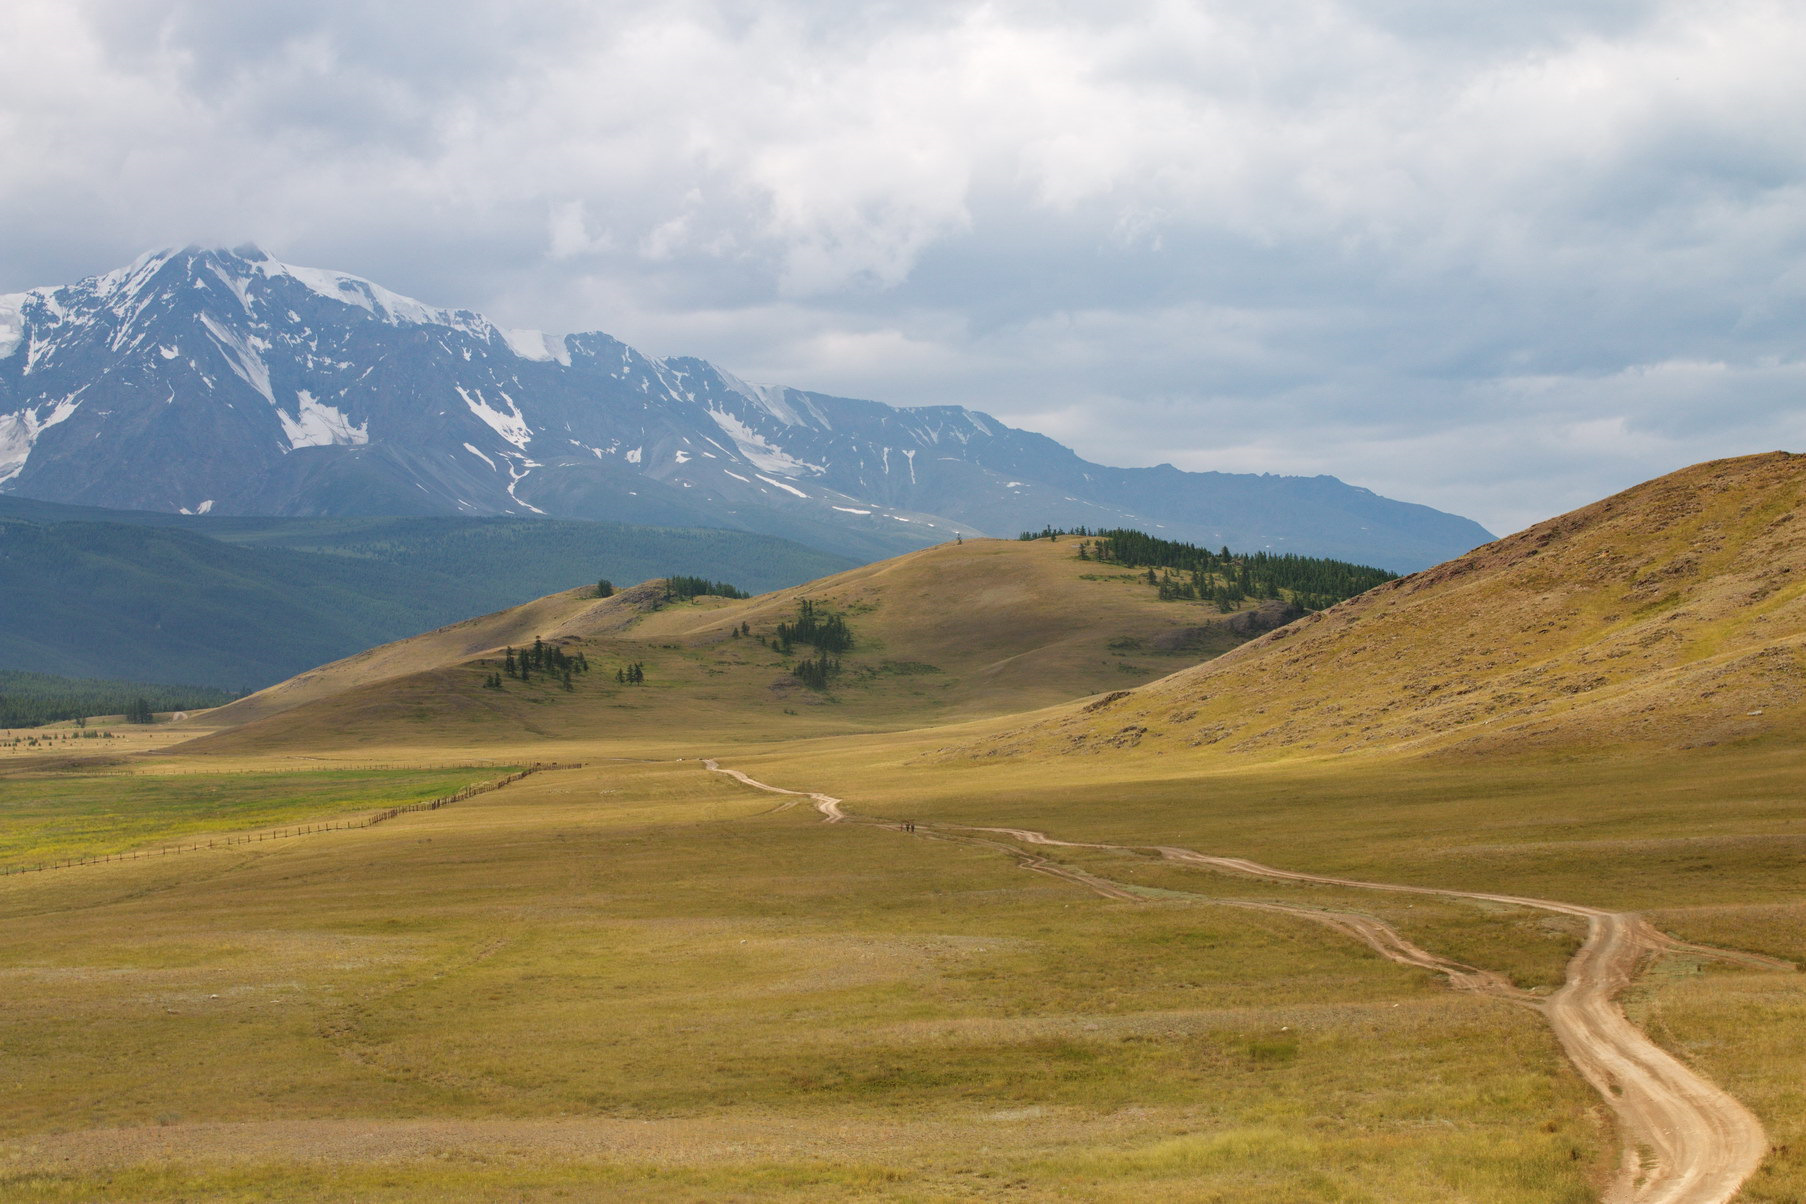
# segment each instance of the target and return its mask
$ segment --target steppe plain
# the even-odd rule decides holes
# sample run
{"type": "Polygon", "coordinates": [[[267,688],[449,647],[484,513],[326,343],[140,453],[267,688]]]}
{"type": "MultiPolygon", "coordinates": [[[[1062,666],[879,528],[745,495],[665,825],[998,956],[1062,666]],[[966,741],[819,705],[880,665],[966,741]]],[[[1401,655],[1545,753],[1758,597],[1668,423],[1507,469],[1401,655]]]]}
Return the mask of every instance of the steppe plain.
{"type": "Polygon", "coordinates": [[[760,598],[658,604],[656,586],[599,600],[579,589],[359,656],[151,735],[155,750],[57,753],[0,760],[1,868],[213,842],[210,848],[0,876],[4,1047],[0,1195],[25,1200],[742,1199],[1356,1201],[1798,1200],[1806,1197],[1806,819],[1800,721],[1806,717],[1806,537],[1798,532],[1806,459],[1778,454],[1696,466],[1236,647],[1215,617],[1076,556],[1075,541],[978,541],[936,548],[760,598]],[[1606,922],[1599,912],[1647,921],[1617,1001],[1630,1022],[1752,1121],[1673,1146],[1624,1109],[1637,1084],[1571,1056],[1550,1016],[1606,922]],[[859,639],[831,695],[790,686],[763,635],[807,597],[846,616],[859,639]],[[598,670],[575,684],[483,686],[500,653],[538,636],[583,653],[598,670]],[[370,826],[241,840],[365,815],[541,765],[509,786],[370,826]],[[1184,850],[1337,881],[1275,877],[1177,854],[1184,850]],[[643,661],[646,686],[615,684],[613,667],[643,661]]]}

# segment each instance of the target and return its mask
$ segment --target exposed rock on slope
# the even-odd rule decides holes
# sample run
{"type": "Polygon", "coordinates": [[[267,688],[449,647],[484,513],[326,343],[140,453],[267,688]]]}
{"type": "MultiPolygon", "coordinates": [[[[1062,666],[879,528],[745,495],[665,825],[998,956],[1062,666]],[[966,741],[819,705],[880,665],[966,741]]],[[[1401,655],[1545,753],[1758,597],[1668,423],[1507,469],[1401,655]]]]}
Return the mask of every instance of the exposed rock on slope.
{"type": "Polygon", "coordinates": [[[982,754],[1189,749],[1262,757],[1404,747],[1476,749],[1700,745],[1800,730],[1806,702],[1806,456],[1778,452],[1697,465],[1631,489],[1279,629],[1212,661],[1099,703],[1080,705],[968,751],[982,754]]]}

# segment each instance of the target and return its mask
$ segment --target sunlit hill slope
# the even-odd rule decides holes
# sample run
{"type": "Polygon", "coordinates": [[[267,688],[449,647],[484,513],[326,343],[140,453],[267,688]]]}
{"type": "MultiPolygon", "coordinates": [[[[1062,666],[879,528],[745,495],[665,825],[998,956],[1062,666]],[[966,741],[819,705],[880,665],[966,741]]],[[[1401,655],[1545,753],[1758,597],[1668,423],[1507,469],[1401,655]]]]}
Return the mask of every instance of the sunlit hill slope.
{"type": "Polygon", "coordinates": [[[1691,747],[1799,732],[1806,707],[1806,456],[1777,452],[1695,465],[1544,523],[1265,635],[1218,659],[1125,693],[1073,707],[959,753],[985,755],[1105,751],[1126,748],[1267,757],[1387,748],[1499,750],[1563,747],[1691,747]]]}
{"type": "Polygon", "coordinates": [[[592,587],[568,591],[359,654],[298,676],[212,714],[206,722],[233,728],[187,747],[191,751],[455,740],[481,742],[624,735],[757,734],[774,738],[887,728],[1018,712],[1149,680],[1228,649],[1284,619],[1282,604],[1271,601],[1227,615],[1199,602],[1162,600],[1136,570],[1077,559],[1077,541],[978,540],[934,547],[751,599],[667,601],[661,582],[649,582],[598,600],[592,587]],[[813,650],[801,644],[787,656],[770,645],[780,623],[794,622],[805,599],[845,619],[855,639],[830,690],[809,690],[789,670],[813,650]],[[504,648],[528,646],[538,637],[592,664],[568,691],[551,678],[483,685],[503,664],[504,648]],[[615,671],[631,663],[644,665],[645,685],[618,683],[615,671]]]}

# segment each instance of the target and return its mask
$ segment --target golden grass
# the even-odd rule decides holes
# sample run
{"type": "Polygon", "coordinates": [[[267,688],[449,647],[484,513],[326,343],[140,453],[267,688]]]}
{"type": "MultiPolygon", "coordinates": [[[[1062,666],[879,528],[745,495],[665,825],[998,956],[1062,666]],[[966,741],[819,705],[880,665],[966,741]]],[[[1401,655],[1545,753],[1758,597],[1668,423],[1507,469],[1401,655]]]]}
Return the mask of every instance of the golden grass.
{"type": "Polygon", "coordinates": [[[1610,1149],[1588,1096],[1531,1013],[1459,996],[1306,923],[1185,903],[1117,904],[1021,871],[991,852],[822,823],[689,764],[619,764],[534,777],[506,791],[371,830],[192,856],[183,867],[106,866],[0,890],[8,1067],[17,1086],[0,1101],[0,1192],[18,1199],[304,1199],[310,1192],[404,1201],[473,1191],[517,1198],[614,1197],[1123,1199],[1149,1193],[1204,1199],[1583,1200],[1610,1149]]]}
{"type": "Polygon", "coordinates": [[[1075,542],[979,540],[932,548],[743,602],[712,599],[661,605],[656,586],[640,586],[601,602],[576,590],[346,658],[221,709],[208,722],[240,725],[188,750],[224,755],[368,748],[397,740],[494,746],[506,743],[689,738],[778,741],[825,734],[879,731],[1017,711],[1101,690],[1137,685],[1240,643],[1213,606],[1166,600],[1129,575],[1099,575],[1095,563],[1077,560],[1075,542]],[[758,642],[795,614],[804,597],[845,614],[858,640],[830,694],[804,688],[788,671],[807,647],[786,658],[758,642]],[[502,667],[501,647],[531,643],[536,633],[583,651],[595,669],[567,691],[545,678],[484,690],[483,679],[502,667]],[[645,686],[617,685],[614,668],[636,661],[645,665],[645,686]],[[744,623],[753,638],[732,636],[744,623]]]}
{"type": "Polygon", "coordinates": [[[1707,747],[1779,734],[1790,740],[1806,722],[1806,527],[1793,520],[1806,504],[1806,456],[1773,453],[1693,466],[1481,548],[1454,561],[1390,584],[1098,709],[1073,706],[973,747],[970,752],[1029,755],[1140,754],[1267,759],[1418,746],[1512,755],[1532,749],[1707,747]]]}

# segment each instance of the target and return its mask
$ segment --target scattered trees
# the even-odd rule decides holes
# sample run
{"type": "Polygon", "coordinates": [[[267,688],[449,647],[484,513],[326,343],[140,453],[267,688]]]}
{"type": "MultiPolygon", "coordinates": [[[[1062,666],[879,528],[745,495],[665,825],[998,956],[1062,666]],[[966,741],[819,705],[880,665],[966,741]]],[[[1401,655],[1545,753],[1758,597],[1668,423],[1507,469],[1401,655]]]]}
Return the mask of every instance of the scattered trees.
{"type": "MultiPolygon", "coordinates": [[[[819,606],[812,599],[802,599],[795,620],[778,623],[775,635],[768,640],[760,636],[762,642],[785,657],[792,655],[796,644],[812,646],[818,655],[797,661],[791,668],[792,674],[810,688],[826,691],[841,669],[840,654],[851,649],[855,643],[853,632],[842,616],[819,606]]],[[[742,623],[742,632],[750,636],[750,625],[742,623]]]]}
{"type": "Polygon", "coordinates": [[[841,616],[817,607],[813,601],[805,598],[801,602],[795,623],[780,623],[777,628],[777,639],[785,653],[796,643],[810,645],[825,653],[840,653],[849,650],[854,643],[851,631],[841,616]]]}
{"type": "Polygon", "coordinates": [[[840,660],[823,651],[817,657],[804,659],[793,666],[792,674],[809,687],[821,691],[826,691],[834,677],[840,673],[841,667],[840,660]]]}
{"type": "MultiPolygon", "coordinates": [[[[503,675],[525,682],[532,680],[534,673],[549,675],[562,682],[569,683],[572,676],[589,672],[589,663],[583,651],[579,648],[574,655],[566,653],[560,645],[547,643],[537,636],[531,648],[517,650],[511,646],[505,649],[503,675]]],[[[500,688],[502,682],[497,678],[494,688],[500,688]]]]}

